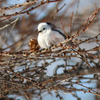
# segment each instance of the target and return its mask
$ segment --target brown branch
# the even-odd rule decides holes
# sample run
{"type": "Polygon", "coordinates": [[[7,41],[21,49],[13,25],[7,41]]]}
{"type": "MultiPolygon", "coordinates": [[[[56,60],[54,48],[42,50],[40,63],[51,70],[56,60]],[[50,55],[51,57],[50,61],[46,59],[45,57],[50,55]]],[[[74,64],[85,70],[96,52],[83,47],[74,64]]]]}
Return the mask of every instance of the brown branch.
{"type": "MultiPolygon", "coordinates": [[[[29,13],[31,11],[38,8],[43,5],[47,3],[49,3],[47,1],[45,2],[43,2],[39,5],[35,7],[33,7],[28,10],[21,12],[16,12],[13,14],[5,15],[4,13],[1,17],[0,15],[0,18],[10,17],[18,15],[25,14],[26,13],[27,15],[27,11],[29,13]]],[[[63,0],[56,0],[54,1],[49,1],[50,4],[51,3],[62,1],[63,0]]]]}

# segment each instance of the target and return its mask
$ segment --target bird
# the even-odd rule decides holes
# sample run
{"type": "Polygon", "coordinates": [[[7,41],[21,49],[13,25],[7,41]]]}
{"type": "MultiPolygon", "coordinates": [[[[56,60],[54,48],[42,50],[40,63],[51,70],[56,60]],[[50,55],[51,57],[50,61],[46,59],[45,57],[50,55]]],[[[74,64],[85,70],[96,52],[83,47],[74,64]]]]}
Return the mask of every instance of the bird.
{"type": "Polygon", "coordinates": [[[58,30],[55,26],[55,25],[49,22],[41,22],[43,23],[39,23],[38,28],[38,30],[39,34],[37,39],[38,43],[41,48],[46,48],[44,49],[49,48],[53,45],[57,45],[65,40],[67,39],[65,38],[67,38],[65,34],[58,30]]]}
{"type": "MultiPolygon", "coordinates": [[[[44,49],[45,47],[45,49],[48,48],[49,48],[53,45],[57,45],[62,42],[66,40],[68,38],[69,38],[71,37],[67,35],[67,38],[66,35],[57,29],[56,29],[55,25],[49,22],[43,22],[38,25],[38,30],[39,34],[37,40],[40,47],[44,49]]],[[[72,41],[69,41],[68,43],[69,45],[73,45],[72,41]]],[[[71,48],[69,50],[75,51],[75,52],[77,51],[71,48]]],[[[80,57],[83,57],[83,55],[80,55],[78,52],[77,55],[78,53],[80,57]]]]}

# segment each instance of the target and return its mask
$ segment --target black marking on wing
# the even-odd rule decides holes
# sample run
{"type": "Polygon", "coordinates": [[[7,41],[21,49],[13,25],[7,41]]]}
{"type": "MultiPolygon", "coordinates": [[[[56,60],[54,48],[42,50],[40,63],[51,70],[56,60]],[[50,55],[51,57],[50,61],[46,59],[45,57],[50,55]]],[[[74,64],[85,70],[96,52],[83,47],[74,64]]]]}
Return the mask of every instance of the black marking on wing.
{"type": "Polygon", "coordinates": [[[53,31],[57,31],[58,32],[66,39],[68,38],[64,35],[66,34],[64,34],[58,30],[54,28],[52,28],[53,31]]]}
{"type": "MultiPolygon", "coordinates": [[[[46,22],[50,27],[51,25],[51,29],[54,31],[55,31],[59,32],[65,39],[67,39],[66,35],[61,32],[58,30],[56,28],[54,24],[47,22],[46,22]]],[[[68,38],[69,38],[69,37],[68,36],[68,38]]]]}

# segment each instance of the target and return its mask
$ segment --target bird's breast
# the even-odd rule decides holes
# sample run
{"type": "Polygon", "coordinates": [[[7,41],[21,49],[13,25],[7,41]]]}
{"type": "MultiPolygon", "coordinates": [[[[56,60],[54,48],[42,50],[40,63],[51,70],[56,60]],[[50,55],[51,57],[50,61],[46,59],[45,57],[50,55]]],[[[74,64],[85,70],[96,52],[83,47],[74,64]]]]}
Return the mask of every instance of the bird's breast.
{"type": "Polygon", "coordinates": [[[38,44],[39,44],[41,48],[48,48],[48,44],[50,35],[48,32],[42,33],[44,32],[40,33],[39,32],[38,39],[38,44]]]}

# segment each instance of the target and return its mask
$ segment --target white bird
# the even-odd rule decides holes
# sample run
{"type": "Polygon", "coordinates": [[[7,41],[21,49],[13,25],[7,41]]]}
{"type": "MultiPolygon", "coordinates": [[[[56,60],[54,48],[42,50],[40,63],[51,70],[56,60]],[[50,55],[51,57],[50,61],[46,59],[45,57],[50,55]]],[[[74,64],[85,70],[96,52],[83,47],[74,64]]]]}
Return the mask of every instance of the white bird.
{"type": "Polygon", "coordinates": [[[48,48],[52,46],[52,45],[56,45],[62,42],[66,39],[66,35],[61,32],[60,31],[56,29],[54,25],[48,22],[42,22],[44,23],[40,23],[38,26],[38,33],[39,31],[38,40],[37,38],[39,46],[42,48],[48,48]]]}

